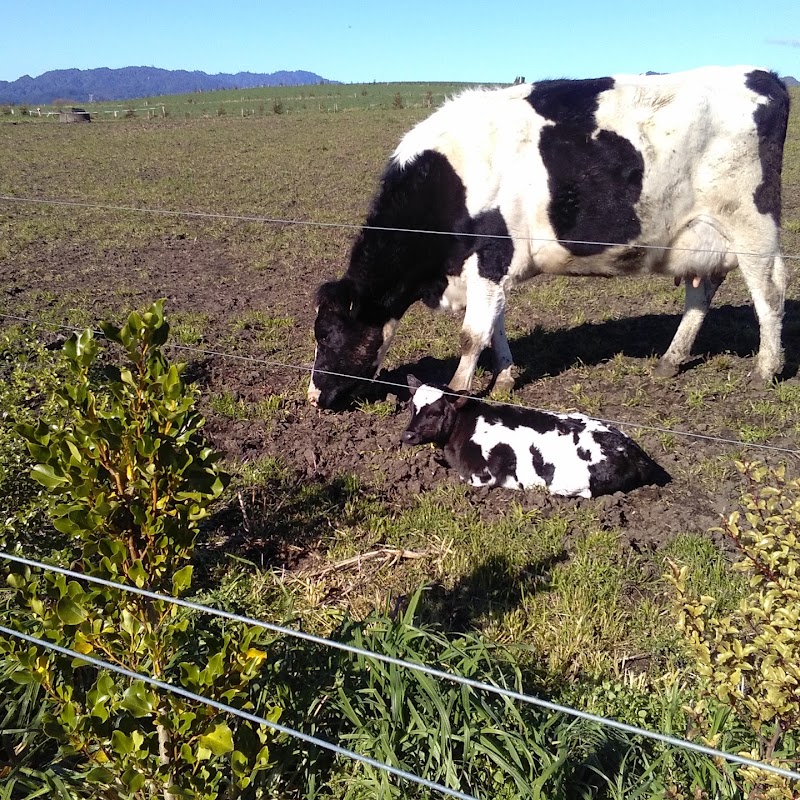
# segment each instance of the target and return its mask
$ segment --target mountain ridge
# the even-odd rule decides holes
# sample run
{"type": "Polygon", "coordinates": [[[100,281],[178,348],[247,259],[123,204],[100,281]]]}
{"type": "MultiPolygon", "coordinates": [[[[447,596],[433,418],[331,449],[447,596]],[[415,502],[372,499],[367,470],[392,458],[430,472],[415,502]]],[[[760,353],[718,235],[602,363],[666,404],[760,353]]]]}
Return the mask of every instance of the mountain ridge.
{"type": "Polygon", "coordinates": [[[120,68],[67,69],[51,70],[36,77],[24,75],[14,81],[0,81],[0,104],[50,104],[57,100],[79,103],[125,100],[141,97],[178,94],[225,89],[244,89],[268,86],[316,85],[322,83],[340,83],[305,70],[281,71],[270,73],[245,72],[209,74],[201,71],[171,70],[153,67],[133,66],[120,68]]]}
{"type": "MultiPolygon", "coordinates": [[[[305,70],[283,71],[268,73],[239,72],[210,74],[199,70],[170,70],[154,67],[130,66],[121,68],[102,67],[83,70],[75,68],[51,70],[36,77],[24,75],[14,81],[0,81],[0,103],[19,105],[47,105],[61,100],[65,105],[126,100],[137,98],[230,89],[246,89],[270,86],[294,86],[342,83],[305,70]]],[[[791,76],[784,76],[780,79],[788,86],[799,86],[800,81],[791,76]]]]}

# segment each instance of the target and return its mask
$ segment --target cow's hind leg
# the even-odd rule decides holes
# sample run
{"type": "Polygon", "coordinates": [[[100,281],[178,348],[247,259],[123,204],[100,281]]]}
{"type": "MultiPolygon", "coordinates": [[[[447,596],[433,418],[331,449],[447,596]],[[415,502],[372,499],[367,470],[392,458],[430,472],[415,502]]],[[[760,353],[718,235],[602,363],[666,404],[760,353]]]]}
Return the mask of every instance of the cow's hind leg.
{"type": "Polygon", "coordinates": [[[705,276],[697,282],[692,276],[685,279],[685,299],[684,312],[678,328],[668,349],[655,368],[655,374],[664,377],[672,377],[678,374],[681,365],[688,360],[694,341],[707,313],[713,298],[724,279],[724,275],[705,276]]]}
{"type": "Polygon", "coordinates": [[[783,370],[784,356],[781,344],[781,331],[786,289],[788,277],[784,261],[779,252],[768,256],[750,256],[741,259],[740,269],[751,294],[760,330],[760,345],[756,360],[755,379],[768,383],[783,370]]]}

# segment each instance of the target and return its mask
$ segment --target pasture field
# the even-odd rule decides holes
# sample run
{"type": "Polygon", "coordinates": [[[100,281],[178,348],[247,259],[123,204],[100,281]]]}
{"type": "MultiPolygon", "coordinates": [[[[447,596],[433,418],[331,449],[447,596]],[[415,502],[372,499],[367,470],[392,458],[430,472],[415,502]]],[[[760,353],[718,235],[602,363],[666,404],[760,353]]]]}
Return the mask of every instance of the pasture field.
{"type": "MultiPolygon", "coordinates": [[[[621,423],[672,476],[670,485],[584,501],[465,487],[426,448],[400,449],[407,391],[380,386],[347,413],[318,412],[304,401],[313,354],[313,289],[344,272],[355,229],[363,218],[386,158],[403,133],[418,121],[454,87],[369,84],[218,93],[214,97],[162,99],[170,113],[80,126],[0,118],[0,193],[20,200],[0,200],[0,313],[28,320],[0,319],[6,373],[30,336],[56,347],[70,326],[94,325],[165,298],[175,358],[186,362],[200,389],[210,442],[223,451],[234,480],[199,549],[198,566],[206,596],[273,622],[295,619],[307,630],[329,634],[347,613],[358,618],[396,605],[423,584],[422,615],[450,631],[474,630],[503,645],[520,646],[519,659],[582,707],[659,727],[666,687],[690,687],[696,674],[675,629],[667,560],[689,565],[694,587],[732,608],[745,588],[728,568],[732,549],[715,527],[737,504],[744,485],[733,461],[760,459],[797,477],[800,442],[800,290],[793,279],[786,298],[784,337],[787,365],[782,381],[763,389],[747,383],[759,334],[748,294],[736,272],[722,285],[695,346],[696,360],[674,380],[658,379],[651,373],[678,325],[684,294],[667,279],[536,279],[513,294],[507,315],[509,342],[521,375],[511,402],[559,411],[576,410],[621,423]],[[266,106],[266,112],[240,116],[239,95],[266,106]],[[270,112],[273,95],[290,113],[270,112]],[[284,222],[235,219],[238,214],[284,222]],[[155,214],[144,209],[203,214],[155,214]],[[235,112],[215,113],[225,103],[235,112]]],[[[460,320],[414,307],[402,322],[381,378],[402,385],[409,370],[422,379],[448,380],[456,366],[460,320]]],[[[795,88],[784,166],[783,248],[793,275],[800,260],[800,92],[795,88]]]]}
{"type": "MultiPolygon", "coordinates": [[[[186,118],[220,116],[264,116],[308,112],[338,113],[347,111],[382,110],[401,107],[435,108],[448,96],[468,85],[456,83],[375,83],[362,84],[325,84],[302,86],[280,86],[225,90],[92,103],[66,100],[39,107],[26,106],[33,120],[47,119],[47,114],[75,106],[83,107],[92,114],[94,121],[111,121],[126,118],[177,117],[186,118]]],[[[11,106],[5,106],[0,111],[10,115],[11,106]]],[[[15,118],[19,120],[19,110],[15,109],[15,118]]]]}

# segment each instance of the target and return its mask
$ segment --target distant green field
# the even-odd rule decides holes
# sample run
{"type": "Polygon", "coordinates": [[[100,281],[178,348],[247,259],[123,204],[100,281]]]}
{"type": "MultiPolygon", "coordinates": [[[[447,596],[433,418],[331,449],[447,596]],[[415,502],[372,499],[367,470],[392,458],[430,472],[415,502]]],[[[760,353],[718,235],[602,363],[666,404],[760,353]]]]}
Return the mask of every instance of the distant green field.
{"type": "MultiPolygon", "coordinates": [[[[324,84],[317,85],[264,87],[252,89],[237,89],[164,96],[157,96],[110,102],[82,103],[18,107],[14,116],[18,118],[23,107],[35,119],[52,117],[62,108],[73,105],[85,108],[97,120],[162,116],[193,117],[226,116],[262,116],[276,114],[290,114],[304,111],[334,113],[356,109],[363,110],[412,107],[432,108],[441,104],[446,97],[470,85],[463,83],[433,83],[411,82],[407,83],[324,84]]],[[[4,106],[5,116],[10,116],[11,106],[4,106]]]]}

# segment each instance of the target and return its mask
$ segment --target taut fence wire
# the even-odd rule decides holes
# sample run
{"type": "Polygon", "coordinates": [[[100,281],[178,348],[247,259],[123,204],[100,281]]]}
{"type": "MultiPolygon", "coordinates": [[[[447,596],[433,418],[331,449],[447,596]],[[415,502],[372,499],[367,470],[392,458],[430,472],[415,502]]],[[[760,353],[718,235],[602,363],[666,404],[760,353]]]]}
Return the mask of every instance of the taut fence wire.
{"type": "MultiPolygon", "coordinates": [[[[751,442],[641,423],[597,417],[588,415],[592,420],[623,428],[633,428],[658,433],[669,434],[746,449],[755,449],[767,452],[773,452],[800,458],[800,449],[751,442]]],[[[311,366],[235,354],[187,345],[168,343],[169,347],[207,357],[220,357],[275,368],[311,373],[311,366]]],[[[0,318],[41,327],[47,327],[79,333],[83,328],[45,321],[19,315],[8,314],[0,312],[0,318]]],[[[407,384],[376,378],[370,378],[325,370],[314,370],[322,374],[347,378],[368,384],[377,385],[394,389],[408,390],[407,384]]],[[[514,404],[485,397],[485,401],[498,406],[506,406],[541,412],[546,410],[523,404],[514,404]]],[[[102,330],[93,330],[95,335],[102,337],[102,330]]],[[[455,393],[445,392],[455,397],[455,393]]]]}
{"type": "Polygon", "coordinates": [[[277,733],[285,734],[321,748],[381,770],[460,800],[478,800],[474,796],[447,787],[402,769],[392,766],[321,739],[201,695],[189,691],[181,687],[78,652],[0,625],[0,633],[55,652],[135,680],[139,680],[156,688],[217,709],[256,724],[268,727],[277,733]]]}
{"type": "MultiPolygon", "coordinates": [[[[359,656],[423,673],[438,679],[456,683],[478,691],[485,691],[505,698],[576,718],[683,749],[689,750],[737,764],[757,768],[795,780],[800,780],[800,773],[661,733],[623,723],[613,719],[593,714],[527,694],[441,670],[419,663],[407,661],[301,631],[218,609],[190,601],[132,586],[121,584],[19,556],[0,551],[0,558],[29,567],[47,570],[80,580],[139,595],[152,600],[165,602],[283,635],[300,639],[316,644],[341,650],[359,656]]],[[[17,634],[5,628],[0,628],[2,632],[17,634]]],[[[75,657],[86,658],[76,652],[75,657]]]]}
{"type": "MultiPolygon", "coordinates": [[[[12,203],[63,206],[95,210],[146,214],[214,220],[230,220],[280,225],[355,230],[368,230],[412,234],[423,234],[437,236],[452,236],[485,239],[500,239],[562,244],[613,247],[628,247],[639,250],[645,250],[724,254],[759,257],[767,257],[773,254],[746,251],[720,250],[606,241],[562,239],[550,237],[522,236],[507,234],[497,234],[374,226],[352,223],[326,222],[255,215],[147,208],[138,206],[121,206],[95,203],[87,201],[52,198],[40,198],[10,195],[0,195],[0,201],[12,203]]],[[[783,255],[783,259],[800,260],[800,254],[783,255]]]]}
{"type": "MultiPolygon", "coordinates": [[[[754,768],[800,782],[800,772],[776,766],[662,733],[641,728],[503,687],[475,680],[419,663],[407,661],[301,631],[236,614],[194,602],[107,580],[0,551],[0,559],[33,568],[46,570],[79,580],[120,590],[261,629],[282,636],[287,636],[428,675],[432,677],[575,718],[735,764],[754,768]]],[[[742,251],[720,251],[696,248],[523,236],[372,226],[354,223],[292,219],[261,215],[194,211],[105,204],[82,200],[8,195],[0,195],[0,202],[32,206],[51,206],[112,212],[143,214],[211,220],[252,222],[284,226],[299,226],[357,231],[375,230],[395,233],[519,240],[570,245],[635,248],[639,250],[674,251],[693,253],[727,253],[738,256],[767,257],[773,254],[742,251]]],[[[217,709],[356,761],[448,796],[468,800],[477,800],[472,796],[318,738],[157,679],[0,625],[0,633],[148,684],[156,688],[217,709]]],[[[800,450],[632,422],[595,418],[608,424],[784,454],[799,457],[800,450]]],[[[204,356],[243,361],[268,367],[310,372],[312,367],[171,343],[172,348],[204,356]]],[[[52,327],[73,332],[83,329],[0,312],[0,318],[43,327],[52,327]]],[[[333,372],[329,374],[392,388],[407,390],[406,384],[333,372]]],[[[537,410],[533,407],[490,400],[494,404],[537,410]]],[[[783,254],[785,260],[800,260],[800,254],[783,254]]]]}

